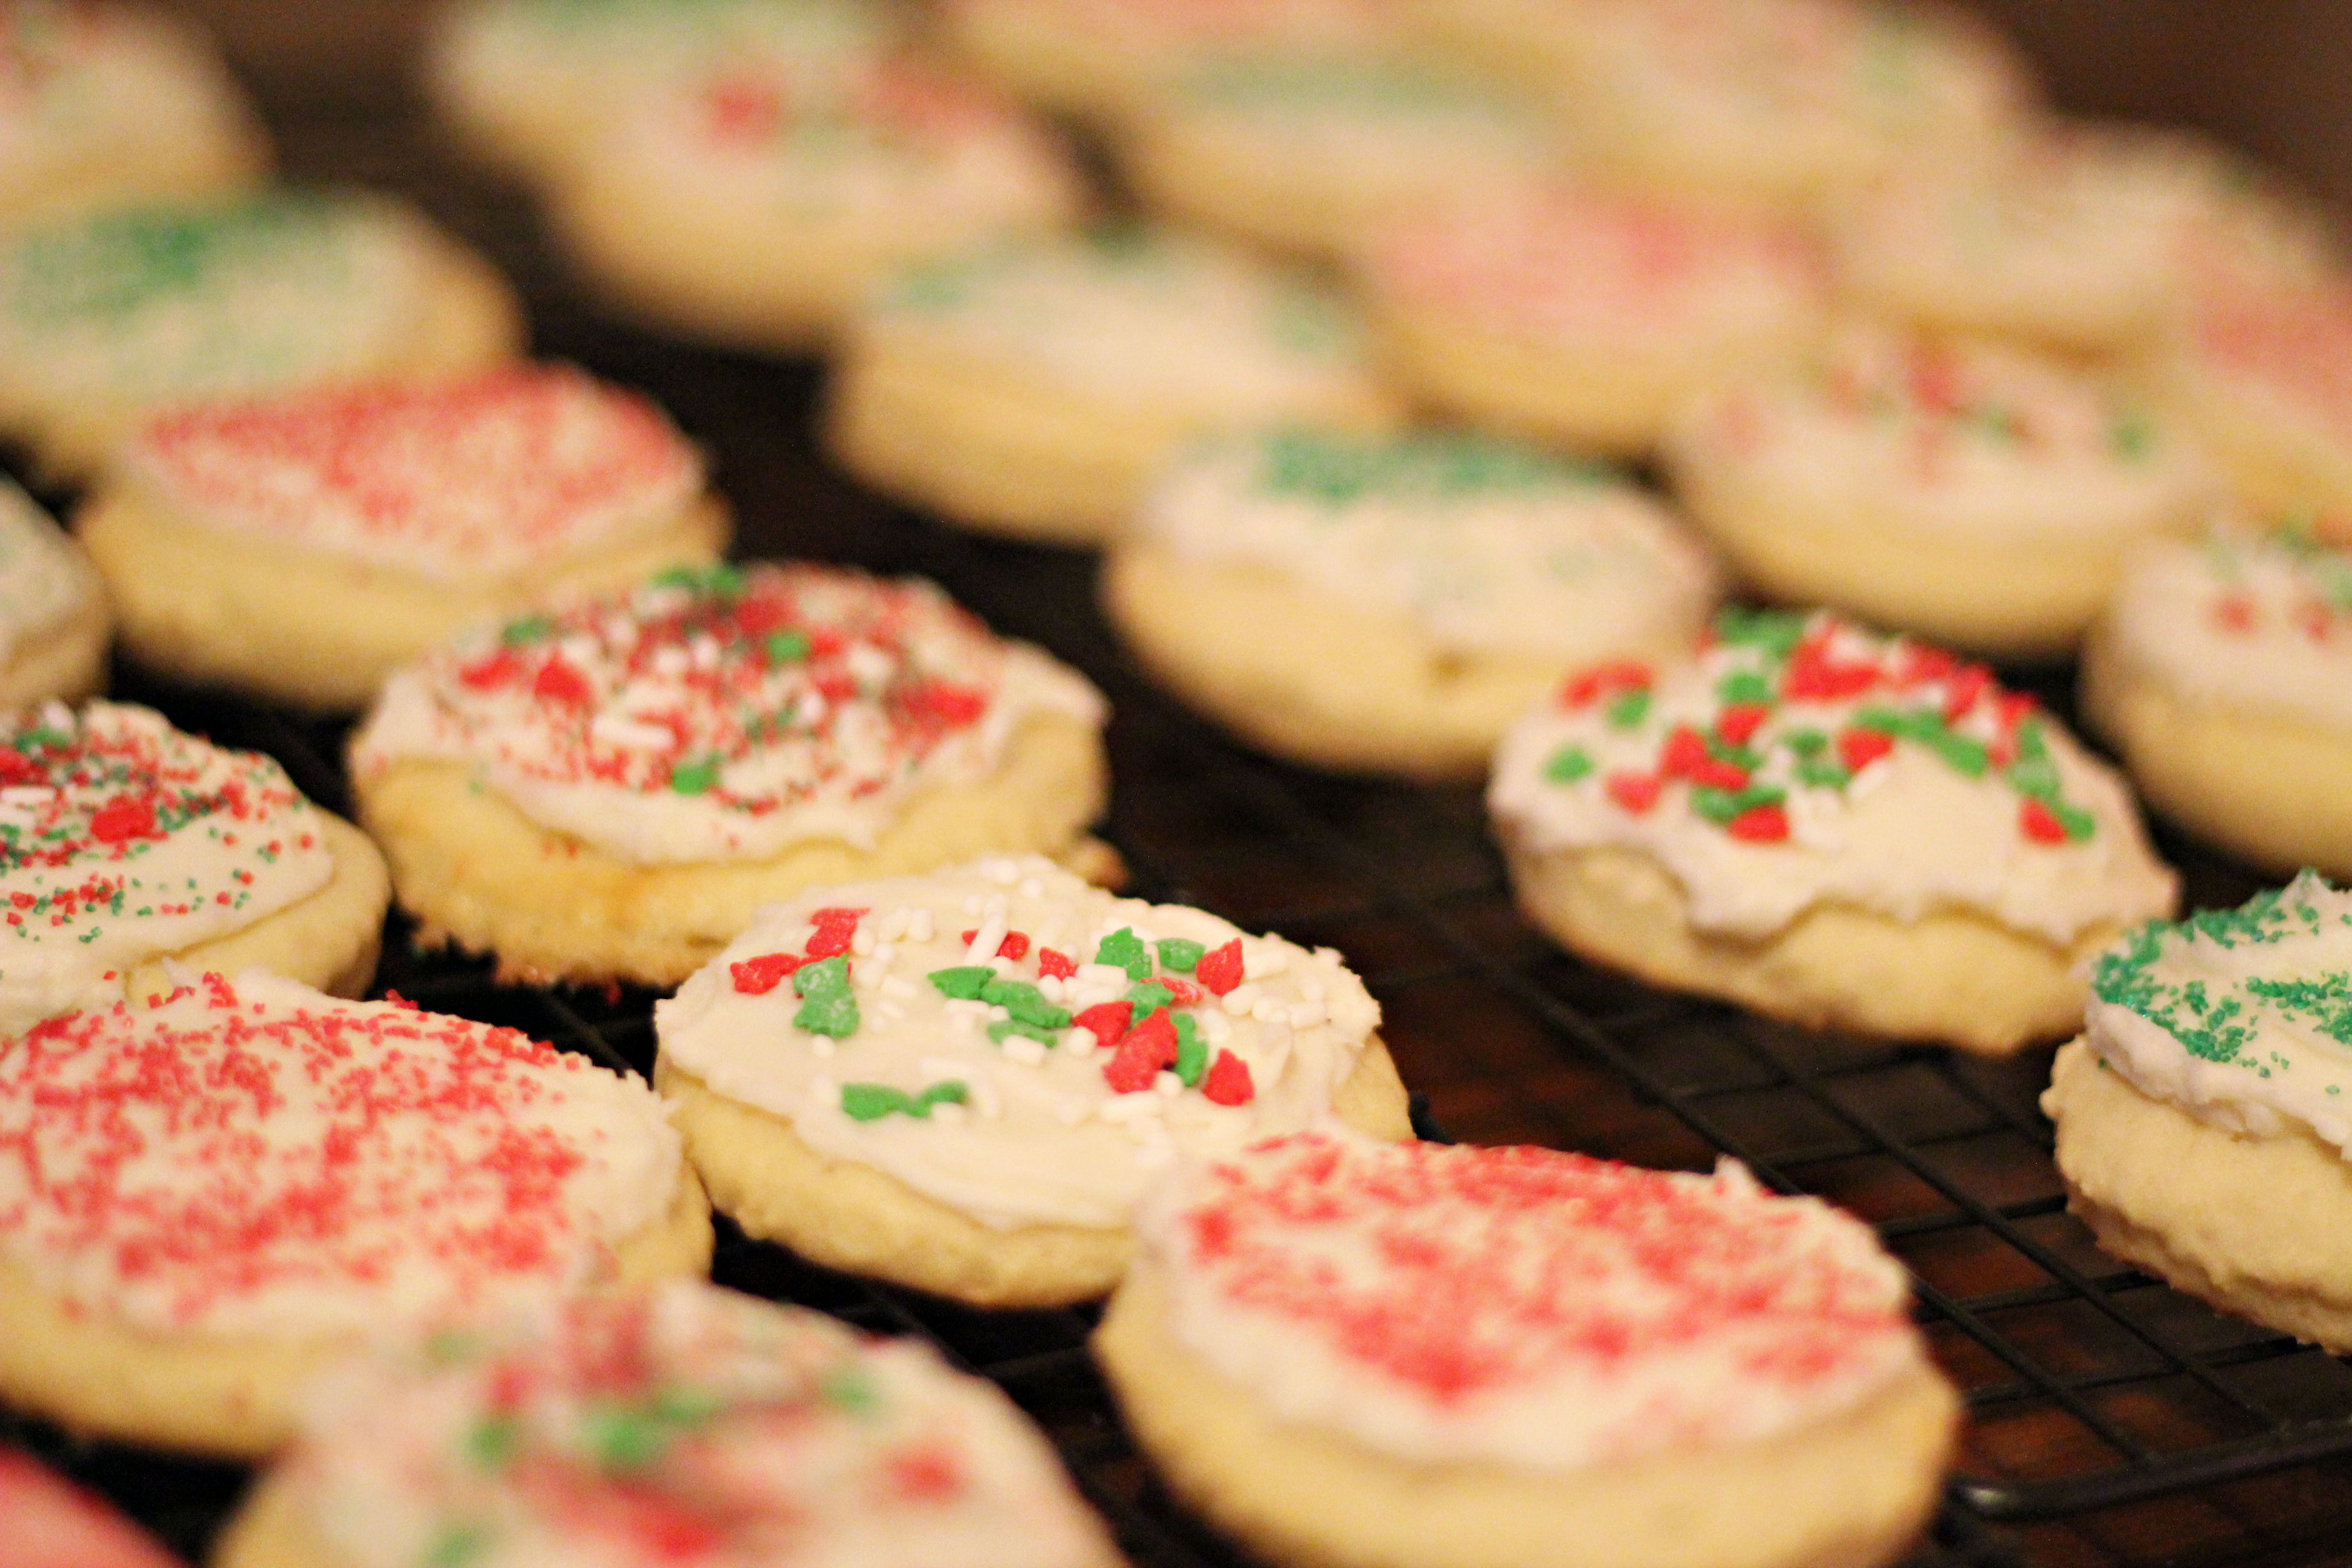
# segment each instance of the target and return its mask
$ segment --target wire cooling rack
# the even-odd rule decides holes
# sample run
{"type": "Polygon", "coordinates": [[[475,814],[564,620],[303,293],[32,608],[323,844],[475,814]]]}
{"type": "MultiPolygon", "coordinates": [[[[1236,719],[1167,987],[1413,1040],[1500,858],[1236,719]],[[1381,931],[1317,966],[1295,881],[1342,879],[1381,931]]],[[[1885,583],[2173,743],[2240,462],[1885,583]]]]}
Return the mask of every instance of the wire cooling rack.
{"type": "MultiPolygon", "coordinates": [[[[651,392],[711,451],[750,555],[805,555],[934,576],[1002,630],[1042,643],[1091,674],[1113,699],[1114,802],[1106,833],[1128,859],[1139,895],[1203,904],[1248,927],[1340,948],[1384,1005],[1387,1038],[1429,1129],[1472,1142],[1538,1142],[1655,1165],[1701,1169],[1728,1152],[1777,1187],[1820,1194],[1866,1217],[1915,1274],[1922,1326],[1971,1408],[1958,1478],[1914,1562],[1925,1565],[2304,1564],[2352,1552],[2352,1369],[2304,1345],[2217,1314],[2098,1253],[2065,1209],[2037,1100],[2048,1053],[2000,1063],[1799,1030],[1649,988],[1562,957],[1517,917],[1475,793],[1340,780],[1270,763],[1226,742],[1152,690],[1129,665],[1094,608],[1087,558],[961,536],[856,489],[820,461],[810,433],[818,380],[812,369],[680,349],[603,323],[578,300],[512,195],[461,175],[420,132],[409,105],[382,95],[368,105],[279,105],[280,135],[295,175],[356,179],[410,191],[494,256],[531,296],[541,348],[651,392]]],[[[1128,1441],[1083,1350],[1092,1312],[984,1313],[824,1272],[722,1226],[716,1276],[731,1286],[824,1309],[875,1331],[925,1335],[954,1361],[1000,1384],[1045,1428],[1134,1561],[1159,1568],[1223,1568],[1247,1560],[1169,1499],[1128,1441]]],[[[378,984],[436,1009],[520,1027],[616,1067],[645,1069],[653,1053],[649,993],[504,988],[478,963],[414,952],[395,920],[378,984]]],[[[240,1468],[162,1458],[0,1414],[0,1439],[27,1447],[111,1496],[185,1554],[199,1556],[247,1479],[240,1468]]],[[[342,805],[341,729],[120,672],[116,689],[224,742],[270,752],[323,804],[342,805]]],[[[2235,903],[2256,885],[2243,871],[2168,840],[2197,904],[2235,903]]],[[[2019,674],[2063,710],[2065,670],[2019,674]]]]}

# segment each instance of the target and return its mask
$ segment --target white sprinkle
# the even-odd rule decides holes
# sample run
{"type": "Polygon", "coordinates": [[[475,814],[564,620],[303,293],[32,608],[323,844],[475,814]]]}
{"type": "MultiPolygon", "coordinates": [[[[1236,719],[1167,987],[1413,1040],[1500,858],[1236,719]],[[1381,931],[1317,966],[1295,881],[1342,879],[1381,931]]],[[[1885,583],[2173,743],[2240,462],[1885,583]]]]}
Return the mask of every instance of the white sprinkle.
{"type": "Polygon", "coordinates": [[[878,924],[881,940],[893,942],[904,939],[909,922],[910,910],[905,906],[900,906],[887,912],[878,924]]]}
{"type": "Polygon", "coordinates": [[[1004,858],[991,858],[981,863],[977,868],[981,876],[1001,886],[1012,886],[1020,878],[1020,868],[1016,862],[1004,858]]]}
{"type": "Polygon", "coordinates": [[[965,1019],[984,1022],[995,1009],[990,1004],[975,999],[947,998],[942,1005],[950,1019],[965,1019]]]}
{"type": "Polygon", "coordinates": [[[892,672],[893,665],[889,656],[871,644],[860,642],[850,647],[843,655],[843,663],[850,674],[861,686],[870,688],[880,684],[887,680],[892,672]]]}
{"type": "Polygon", "coordinates": [[[1043,1064],[1048,1048],[1042,1043],[1028,1037],[1017,1034],[1008,1034],[1001,1043],[1004,1057],[1018,1065],[1034,1067],[1043,1064]]]}
{"type": "Polygon", "coordinates": [[[920,994],[920,988],[908,978],[893,974],[883,978],[877,988],[885,996],[905,999],[920,994]]]}
{"type": "Polygon", "coordinates": [[[1255,950],[1245,945],[1244,973],[1248,978],[1255,979],[1280,974],[1289,968],[1289,954],[1286,949],[1269,942],[1255,945],[1255,950]]]}
{"type": "Polygon", "coordinates": [[[1156,1096],[1140,1093],[1122,1093],[1098,1104],[1095,1110],[1096,1116],[1105,1122],[1117,1125],[1132,1121],[1139,1118],[1157,1116],[1161,1112],[1162,1103],[1156,1096]]]}
{"type": "Polygon", "coordinates": [[[1064,1031],[1062,1050],[1077,1057],[1084,1057],[1096,1049],[1100,1042],[1091,1030],[1075,1026],[1064,1031]]]}
{"type": "Polygon", "coordinates": [[[1261,1022],[1271,1022],[1286,1020],[1289,1010],[1287,1006],[1278,999],[1269,995],[1260,994],[1252,1005],[1249,1011],[1252,1017],[1261,1022]]]}
{"type": "Polygon", "coordinates": [[[876,1010],[877,1020],[884,1023],[893,1023],[903,1020],[906,1016],[906,1009],[897,1002],[885,1001],[878,1004],[876,1010]]]}
{"type": "Polygon", "coordinates": [[[999,1120],[1003,1114],[1003,1100],[991,1079],[982,1074],[972,1073],[966,1078],[971,1108],[984,1120],[999,1120]]]}
{"type": "Polygon", "coordinates": [[[665,749],[676,743],[673,732],[666,727],[640,721],[620,712],[605,710],[592,719],[589,727],[591,740],[624,749],[652,750],[665,749]]]}
{"type": "Polygon", "coordinates": [[[934,928],[932,911],[927,907],[917,907],[911,914],[907,933],[908,939],[919,943],[929,942],[934,937],[934,928]]]}
{"type": "Polygon", "coordinates": [[[1223,1011],[1229,1016],[1239,1016],[1250,1014],[1260,995],[1255,987],[1244,984],[1226,993],[1220,1004],[1223,1011]]]}
{"type": "Polygon", "coordinates": [[[836,1043],[830,1037],[819,1035],[810,1037],[810,1047],[813,1055],[821,1058],[827,1058],[834,1056],[837,1048],[836,1043]]]}
{"type": "Polygon", "coordinates": [[[1060,977],[1042,974],[1035,984],[1040,994],[1058,1005],[1065,1000],[1068,989],[1060,977]]]}
{"type": "Polygon", "coordinates": [[[1006,934],[1007,929],[1003,911],[1000,909],[991,910],[983,917],[964,953],[964,963],[968,965],[989,963],[997,957],[997,951],[1006,934]]]}
{"type": "Polygon", "coordinates": [[[862,925],[853,931],[850,943],[851,952],[857,956],[869,956],[875,952],[876,940],[872,931],[862,925]]]}
{"type": "Polygon", "coordinates": [[[1124,966],[1090,963],[1078,966],[1076,979],[1082,984],[1090,987],[1108,986],[1122,991],[1131,981],[1124,966]]]}
{"type": "Polygon", "coordinates": [[[691,658],[685,649],[675,645],[667,645],[656,649],[651,658],[650,664],[655,672],[662,676],[674,678],[686,672],[690,668],[691,658]]]}
{"type": "Polygon", "coordinates": [[[1171,1099],[1181,1093],[1184,1087],[1180,1078],[1171,1070],[1163,1069],[1155,1076],[1152,1086],[1153,1090],[1160,1096],[1171,1099]]]}
{"type": "Polygon", "coordinates": [[[1325,986],[1319,980],[1308,978],[1301,981],[1300,989],[1302,996],[1309,1002],[1320,1002],[1324,1000],[1327,994],[1325,986]]]}
{"type": "Polygon", "coordinates": [[[1301,1003],[1288,1009],[1287,1021],[1292,1028],[1302,1030],[1313,1027],[1324,1022],[1327,1016],[1326,1008],[1318,1002],[1309,1001],[1301,1003]]]}
{"type": "Polygon", "coordinates": [[[1045,890],[1043,881],[1036,878],[1032,877],[1024,879],[1020,881],[1016,889],[1021,896],[1026,899],[1034,900],[1042,898],[1045,890]]]}
{"type": "Polygon", "coordinates": [[[1222,1043],[1232,1037],[1233,1025],[1222,1012],[1203,1011],[1197,1016],[1204,1036],[1212,1043],[1222,1043]]]}

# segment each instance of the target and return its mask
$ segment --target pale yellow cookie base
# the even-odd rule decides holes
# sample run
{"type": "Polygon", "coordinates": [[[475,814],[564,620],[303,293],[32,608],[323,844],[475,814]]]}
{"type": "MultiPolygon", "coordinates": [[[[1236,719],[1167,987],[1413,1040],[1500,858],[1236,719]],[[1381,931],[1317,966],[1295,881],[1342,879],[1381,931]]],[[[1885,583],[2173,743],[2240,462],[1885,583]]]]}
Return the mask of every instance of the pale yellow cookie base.
{"type": "Polygon", "coordinates": [[[2116,936],[2117,927],[2103,923],[2063,947],[1968,912],[1937,912],[1906,923],[1849,905],[1816,904],[1775,935],[1752,941],[1694,931],[1682,889],[1654,859],[1635,852],[1609,848],[1530,853],[1507,847],[1506,856],[1519,906],[1530,921],[1574,953],[1662,986],[1730,1000],[1759,1013],[1817,1028],[1835,1028],[1905,1040],[1937,1041],[1980,1054],[2003,1055],[2079,1029],[2086,994],[2074,969],[2116,936]]]}
{"type": "Polygon", "coordinates": [[[1342,175],[1299,167],[1224,126],[1202,121],[1177,101],[1152,107],[1130,117],[1115,143],[1119,163],[1139,194],[1154,211],[1244,241],[1307,258],[1345,261],[1359,254],[1380,226],[1414,209],[1418,204],[1387,204],[1346,181],[1342,175]]]}
{"type": "Polygon", "coordinates": [[[2283,876],[2310,866],[2339,879],[2352,877],[2352,736],[2314,719],[2258,710],[2176,693],[2117,652],[2111,638],[2095,632],[2085,647],[2082,668],[2082,709],[2088,722],[2117,750],[2138,794],[2154,809],[2243,859],[2283,876]]]}
{"type": "MultiPolygon", "coordinates": [[[[975,364],[852,335],[828,389],[824,435],[831,453],[851,472],[877,488],[981,531],[1057,544],[1092,545],[1108,539],[1133,516],[1148,486],[1188,442],[1221,428],[1214,413],[1181,406],[1122,405],[1003,365],[975,364]]],[[[1368,382],[1353,395],[1336,395],[1324,406],[1294,410],[1295,422],[1345,431],[1383,433],[1402,424],[1402,410],[1368,382]]]]}
{"type": "Polygon", "coordinates": [[[263,1475],[243,1499],[216,1540],[207,1561],[209,1568],[354,1568],[348,1560],[323,1541],[311,1522],[298,1489],[282,1469],[274,1469],[263,1475]]]}
{"type": "Polygon", "coordinates": [[[2042,1108],[2056,1124],[2056,1161],[2069,1194],[2069,1211],[2087,1224],[2101,1248],[2217,1307],[2341,1353],[2352,1352],[2352,1162],[2305,1130],[2262,1137],[2231,1133],[2147,1096],[2104,1063],[2084,1041],[2076,1040],[2059,1050],[2042,1108]]]}
{"type": "Polygon", "coordinates": [[[1675,496],[1744,577],[1768,595],[1793,605],[1830,605],[1890,629],[1917,634],[1980,655],[2015,659],[2071,654],[2114,591],[2126,553],[2147,538],[2189,532],[2205,520],[2194,507],[2172,517],[2149,517],[2146,530],[2066,537],[2011,535],[1913,526],[1881,510],[1842,513],[1670,449],[1667,463],[1675,496]]]}
{"type": "Polygon", "coordinates": [[[107,603],[95,573],[90,573],[84,599],[60,620],[26,634],[0,667],[0,711],[33,706],[52,699],[73,704],[105,689],[111,629],[107,603]]]}
{"type": "Polygon", "coordinates": [[[136,148],[116,145],[73,163],[46,167],[36,181],[0,186],[0,232],[60,223],[104,211],[164,201],[180,202],[248,190],[265,182],[272,159],[266,133],[242,113],[227,116],[212,135],[194,135],[136,148]]]}
{"type": "Polygon", "coordinates": [[[2157,398],[2221,464],[2235,497],[2255,516],[2293,516],[2317,512],[2318,532],[2340,544],[2352,541],[2352,440],[2331,430],[2322,419],[2256,387],[2160,355],[2145,377],[2157,398]]]}
{"type": "Polygon", "coordinates": [[[508,575],[443,580],[190,521],[143,486],[119,482],[99,492],[75,518],[75,530],[106,580],[127,651],[142,664],[180,680],[234,688],[275,702],[321,711],[348,711],[368,703],[386,675],[474,625],[508,617],[536,603],[632,586],[664,567],[712,562],[725,547],[730,530],[724,503],[707,497],[617,545],[508,575]]]}
{"type": "MultiPolygon", "coordinates": [[[[379,363],[353,364],[327,380],[357,382],[374,377],[428,379],[474,370],[514,357],[523,348],[527,332],[521,304],[508,283],[488,263],[447,237],[433,233],[427,237],[427,261],[417,321],[379,363]]],[[[79,395],[70,403],[57,403],[33,377],[37,367],[0,369],[0,418],[30,445],[36,466],[46,480],[82,480],[100,473],[121,444],[135,433],[152,411],[145,403],[79,395]]]]}
{"type": "Polygon", "coordinates": [[[1377,300],[1375,319],[1390,369],[1412,393],[1438,410],[1473,422],[1623,459],[1644,458],[1658,446],[1677,410],[1701,387],[1750,367],[1794,356],[1818,333],[1818,324],[1808,320],[1746,342],[1705,347],[1664,337],[1649,353],[1625,342],[1583,352],[1503,334],[1445,312],[1377,300]]]}
{"type": "Polygon", "coordinates": [[[1203,1363],[1167,1330],[1165,1286],[1155,1268],[1139,1266],[1115,1295],[1091,1343],[1138,1441],[1181,1497],[1274,1561],[1313,1568],[1865,1568],[1895,1559],[1931,1516],[1959,1416],[1958,1401],[1944,1378],[1922,1362],[1853,1409],[1773,1438],[1694,1453],[1673,1453],[1554,1474],[1486,1463],[1421,1464],[1383,1454],[1337,1432],[1281,1421],[1203,1363]]]}
{"type": "MultiPolygon", "coordinates": [[[[1044,1308],[1100,1299],[1115,1286],[1129,1266],[1134,1245],[1131,1231],[1037,1223],[1008,1229],[988,1226],[872,1167],[819,1152],[798,1137],[789,1120],[721,1095],[665,1058],[656,1059],[655,1083],[677,1107],[675,1121],[716,1205],[749,1235],[777,1241],[824,1267],[902,1284],[985,1308],[1044,1308]]],[[[1353,1074],[1334,1097],[1334,1112],[1360,1132],[1391,1141],[1412,1136],[1407,1096],[1383,1044],[1374,1037],[1353,1074]]]]}
{"type": "Polygon", "coordinates": [[[1100,587],[1107,613],[1155,679],[1191,705],[1266,752],[1316,766],[1440,781],[1482,777],[1502,736],[1570,668],[1607,657],[1668,658],[1689,647],[1699,627],[1699,614],[1670,626],[1662,615],[1656,635],[1635,646],[1602,646],[1549,658],[1507,651],[1456,652],[1438,646],[1406,616],[1349,604],[1267,566],[1191,559],[1155,543],[1130,540],[1116,544],[1105,558],[1100,587]]]}
{"type": "Polygon", "coordinates": [[[795,356],[824,350],[869,292],[890,275],[924,260],[1067,226],[1078,219],[1084,200],[1074,172],[1034,212],[970,221],[910,207],[884,220],[814,216],[781,203],[728,206],[687,197],[663,181],[661,171],[625,154],[579,161],[548,192],[548,212],[555,237],[583,280],[616,312],[696,342],[795,356]]]}
{"type": "Polygon", "coordinates": [[[1124,52],[1089,40],[1082,31],[1037,22],[1018,15],[1019,8],[985,4],[940,6],[940,41],[959,62],[1001,89],[1043,110],[1090,120],[1112,122],[1148,101],[1154,90],[1152,74],[1124,52]]]}
{"type": "Polygon", "coordinates": [[[930,870],[987,855],[1085,853],[1081,835],[1105,804],[1108,771],[1094,726],[1055,715],[1033,719],[1014,734],[993,774],[967,785],[937,788],[913,795],[870,850],[835,838],[806,841],[762,860],[652,865],[625,862],[561,833],[538,827],[457,762],[400,760],[373,777],[356,769],[353,784],[359,818],[386,852],[399,902],[419,920],[419,939],[497,955],[501,977],[529,983],[625,981],[674,987],[715,956],[763,906],[807,888],[930,870]]]}
{"type": "MultiPolygon", "coordinates": [[[[35,1283],[21,1266],[0,1261],[0,1399],[76,1430],[183,1451],[236,1458],[260,1458],[290,1436],[299,1390],[325,1363],[361,1342],[356,1335],[319,1338],[232,1337],[157,1332],[70,1306],[35,1283]]],[[[620,1283],[707,1272],[713,1246],[709,1205],[691,1169],[681,1169],[677,1194],[668,1213],[646,1231],[624,1239],[614,1247],[620,1283]]]]}

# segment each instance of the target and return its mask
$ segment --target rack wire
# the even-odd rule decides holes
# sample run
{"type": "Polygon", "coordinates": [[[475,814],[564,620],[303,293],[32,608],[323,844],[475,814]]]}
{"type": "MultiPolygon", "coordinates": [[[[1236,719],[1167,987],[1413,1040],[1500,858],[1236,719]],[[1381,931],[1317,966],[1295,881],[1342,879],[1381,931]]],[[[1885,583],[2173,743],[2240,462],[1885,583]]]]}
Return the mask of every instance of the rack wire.
{"type": "MultiPolygon", "coordinates": [[[[1202,904],[1250,928],[1340,949],[1384,1005],[1386,1036],[1429,1131],[1479,1142],[1528,1142],[1684,1169],[1737,1156],[1774,1187],[1824,1195],[1870,1220],[1916,1278],[1920,1321],[1972,1414],[1958,1478],[1915,1562],[1921,1566],[2315,1563],[2352,1542],[2352,1367],[2285,1338],[2224,1317],[2099,1254],[2065,1206],[2036,1098],[2047,1077],[2046,1052],[2003,1063],[1804,1031],[1651,989],[1560,955],[1517,917],[1475,793],[1342,780],[1276,764],[1228,742],[1145,683],[1093,607],[1090,562],[1077,554],[974,540],[860,492],[821,463],[809,435],[818,381],[808,368],[686,350],[615,329],[583,310],[517,204],[449,169],[395,100],[356,117],[347,107],[280,106],[281,132],[295,171],[406,188],[494,255],[531,294],[542,350],[649,390],[712,450],[749,555],[806,555],[934,576],[1000,629],[1039,642],[1091,674],[1113,699],[1114,800],[1107,829],[1143,896],[1202,904]]],[[[822,1309],[877,1332],[922,1334],[956,1363],[998,1383],[1045,1427],[1133,1560],[1158,1568],[1223,1568],[1247,1560],[1170,1499],[1134,1451],[1084,1351],[1092,1310],[989,1314],[823,1271],[722,1226],[715,1274],[725,1284],[822,1309]]],[[[520,1027],[615,1067],[645,1071],[653,1053],[649,994],[500,987],[483,963],[415,951],[395,917],[378,984],[434,1008],[520,1027]]],[[[0,1439],[28,1447],[114,1498],[181,1552],[198,1557],[245,1482],[239,1468],[163,1458],[0,1414],[0,1439]]],[[[224,742],[268,751],[315,799],[342,805],[341,728],[121,671],[116,689],[224,742]]],[[[2197,904],[2234,903],[2256,884],[2242,870],[2167,839],[2197,904]]],[[[2063,710],[2065,670],[2021,672],[2063,710]]]]}

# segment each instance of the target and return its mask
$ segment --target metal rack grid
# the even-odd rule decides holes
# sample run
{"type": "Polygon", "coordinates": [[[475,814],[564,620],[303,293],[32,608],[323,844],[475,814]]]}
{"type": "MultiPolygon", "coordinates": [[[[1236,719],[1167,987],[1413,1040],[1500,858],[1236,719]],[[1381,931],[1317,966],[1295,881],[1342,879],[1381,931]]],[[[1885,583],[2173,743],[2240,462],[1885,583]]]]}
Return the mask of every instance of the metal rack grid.
{"type": "MultiPolygon", "coordinates": [[[[1702,1168],[1727,1152],[1779,1187],[1822,1194],[1870,1219],[1918,1279],[1922,1323],[1972,1408],[1960,1475],[1916,1563],[1928,1565],[2315,1563],[2352,1539],[2352,1368],[2279,1336],[2226,1319],[2099,1255],[2064,1208],[2035,1100],[2047,1057],[2000,1064],[1805,1032],[1643,987],[1560,956],[1517,918],[1475,794],[1345,781],[1277,765],[1229,744],[1144,684],[1091,607],[1090,565],[1079,556],[972,540],[855,490],[818,461],[808,429],[817,385],[809,369],[683,350],[616,330],[583,310],[513,201],[448,169],[396,100],[365,111],[306,107],[282,126],[293,170],[405,187],[493,254],[531,294],[541,349],[649,390],[712,449],[751,555],[803,554],[933,575],[999,628],[1042,643],[1092,674],[1112,697],[1116,796],[1108,829],[1145,896],[1202,903],[1249,927],[1341,948],[1385,1006],[1387,1040],[1434,1125],[1469,1142],[1537,1142],[1654,1164],[1702,1168]]],[[[1083,1351],[1091,1312],[987,1314],[820,1271],[723,1228],[717,1276],[728,1284],[820,1307],[877,1331],[924,1333],[957,1362],[1001,1383],[1045,1427],[1137,1563],[1190,1568],[1242,1560],[1163,1494],[1127,1441],[1083,1351]]],[[[651,1055],[650,996],[499,987],[481,963],[412,952],[396,921],[379,982],[428,1006],[519,1026],[613,1064],[645,1068],[651,1055]]],[[[244,1471],[93,1444],[0,1413],[0,1438],[30,1447],[117,1499],[183,1552],[197,1555],[242,1487],[244,1471]]],[[[123,673],[117,689],[223,741],[277,754],[314,797],[341,805],[340,729],[123,673]]],[[[2233,902],[2254,884],[2242,872],[2169,842],[2198,903],[2233,902]]],[[[2063,707],[2063,670],[2026,676],[2063,707]]]]}

